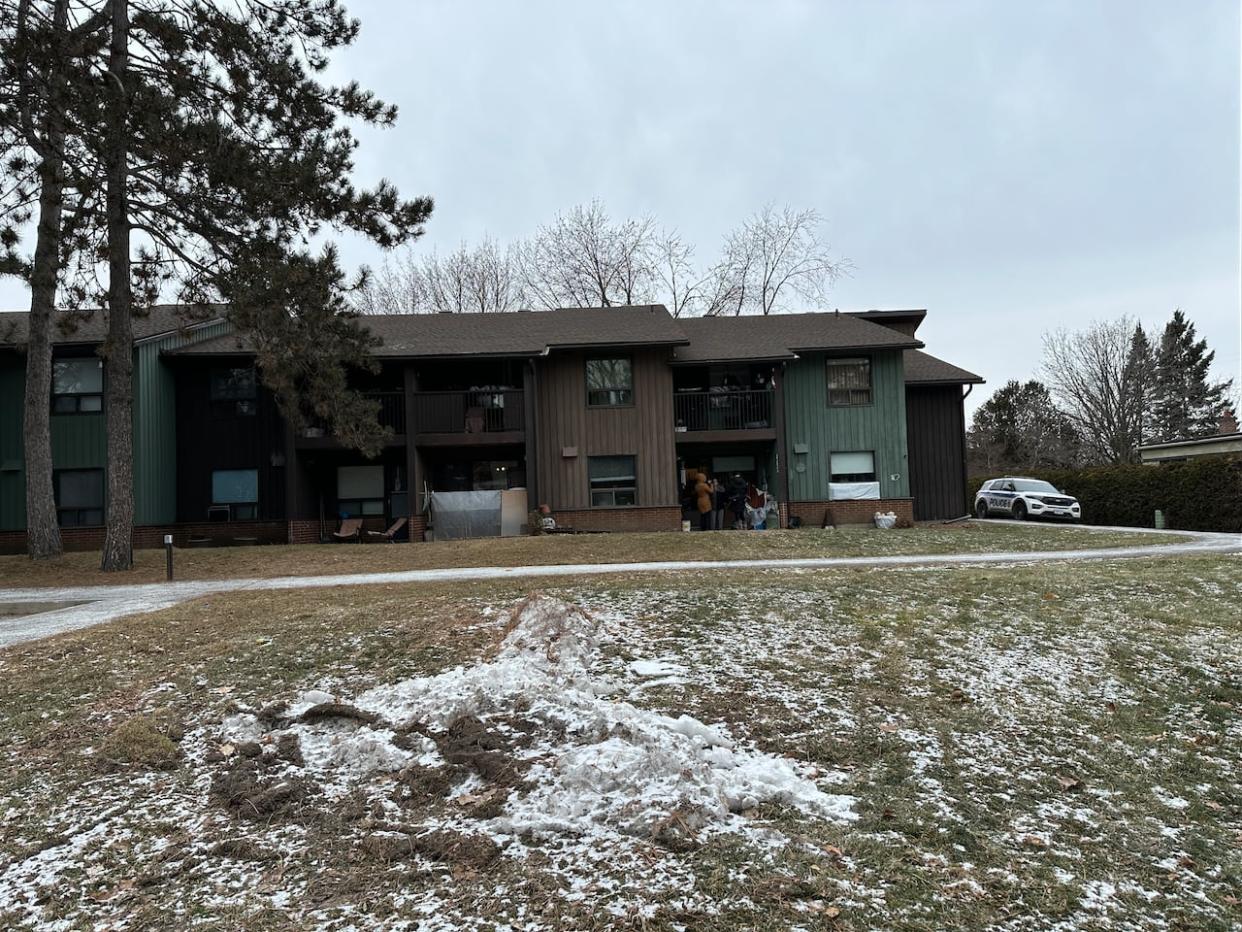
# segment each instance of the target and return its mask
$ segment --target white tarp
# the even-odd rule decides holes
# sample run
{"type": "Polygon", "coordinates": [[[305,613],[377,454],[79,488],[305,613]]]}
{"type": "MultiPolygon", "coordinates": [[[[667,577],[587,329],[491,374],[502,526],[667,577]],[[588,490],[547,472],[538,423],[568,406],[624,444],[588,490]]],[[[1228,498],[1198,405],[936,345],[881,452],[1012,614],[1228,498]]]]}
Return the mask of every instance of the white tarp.
{"type": "Polygon", "coordinates": [[[829,483],[829,496],[831,500],[847,500],[880,499],[880,485],[878,481],[865,482],[829,483]]]}
{"type": "Polygon", "coordinates": [[[431,496],[431,513],[435,539],[440,540],[487,537],[498,537],[501,533],[502,492],[497,491],[433,492],[431,496]]]}
{"type": "Polygon", "coordinates": [[[435,540],[507,536],[519,536],[527,519],[527,498],[525,489],[458,492],[431,492],[431,514],[435,540]]]}

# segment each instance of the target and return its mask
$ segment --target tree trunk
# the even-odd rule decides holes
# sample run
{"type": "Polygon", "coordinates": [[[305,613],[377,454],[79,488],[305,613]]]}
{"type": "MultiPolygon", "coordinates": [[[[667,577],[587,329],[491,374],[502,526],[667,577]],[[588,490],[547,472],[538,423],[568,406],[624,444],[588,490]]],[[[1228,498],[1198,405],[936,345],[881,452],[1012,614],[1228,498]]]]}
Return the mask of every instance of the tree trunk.
{"type": "MultiPolygon", "coordinates": [[[[64,106],[65,76],[52,56],[48,78],[43,137],[38,147],[40,191],[36,241],[30,278],[31,294],[26,361],[23,425],[26,497],[27,552],[32,559],[44,559],[62,554],[62,544],[53,489],[53,466],[50,432],[50,412],[52,372],[51,328],[55,307],[60,261],[59,255],[64,189],[64,120],[60,108],[64,106]]],[[[67,1],[59,0],[53,12],[54,40],[60,40],[67,25],[67,1]]],[[[27,8],[23,8],[20,20],[24,28],[27,8]]]]}
{"type": "Polygon", "coordinates": [[[127,191],[127,162],[128,0],[112,0],[111,31],[108,74],[111,96],[106,157],[106,203],[109,276],[108,299],[108,329],[105,344],[107,479],[106,531],[101,563],[102,571],[131,569],[134,501],[133,480],[132,370],[133,366],[132,299],[130,276],[130,234],[127,191]]]}

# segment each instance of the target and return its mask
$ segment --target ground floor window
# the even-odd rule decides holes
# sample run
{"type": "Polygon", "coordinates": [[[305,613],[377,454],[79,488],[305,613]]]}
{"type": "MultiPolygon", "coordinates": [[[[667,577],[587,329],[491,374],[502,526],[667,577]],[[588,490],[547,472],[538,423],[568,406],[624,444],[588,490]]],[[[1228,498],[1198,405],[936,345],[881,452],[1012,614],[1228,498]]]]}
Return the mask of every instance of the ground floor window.
{"type": "Polygon", "coordinates": [[[231,469],[229,470],[214,470],[211,475],[212,479],[212,505],[209,511],[209,517],[213,520],[254,520],[258,518],[258,469],[231,469]]]}
{"type": "Polygon", "coordinates": [[[635,457],[630,455],[600,456],[588,458],[588,468],[591,502],[591,506],[632,506],[636,504],[636,478],[635,457]]]}
{"type": "Polygon", "coordinates": [[[81,469],[77,470],[59,470],[54,473],[54,490],[59,524],[63,527],[86,526],[98,526],[104,523],[105,474],[103,469],[81,469]]]}
{"type": "Polygon", "coordinates": [[[831,482],[836,483],[863,482],[871,482],[876,480],[876,476],[873,451],[856,451],[854,452],[835,452],[831,454],[831,482]]]}
{"type": "Polygon", "coordinates": [[[339,516],[345,518],[354,518],[384,515],[384,465],[367,465],[365,466],[343,466],[337,468],[337,507],[339,516]]]}

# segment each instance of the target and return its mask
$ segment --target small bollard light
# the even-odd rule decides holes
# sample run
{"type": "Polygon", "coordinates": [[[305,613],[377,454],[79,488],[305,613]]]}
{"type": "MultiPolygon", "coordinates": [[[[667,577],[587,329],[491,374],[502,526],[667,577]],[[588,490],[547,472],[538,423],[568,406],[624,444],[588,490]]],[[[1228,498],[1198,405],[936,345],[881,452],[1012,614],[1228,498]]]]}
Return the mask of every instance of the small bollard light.
{"type": "Polygon", "coordinates": [[[170,533],[163,536],[166,553],[166,573],[168,581],[172,581],[174,573],[173,560],[173,537],[170,533]]]}

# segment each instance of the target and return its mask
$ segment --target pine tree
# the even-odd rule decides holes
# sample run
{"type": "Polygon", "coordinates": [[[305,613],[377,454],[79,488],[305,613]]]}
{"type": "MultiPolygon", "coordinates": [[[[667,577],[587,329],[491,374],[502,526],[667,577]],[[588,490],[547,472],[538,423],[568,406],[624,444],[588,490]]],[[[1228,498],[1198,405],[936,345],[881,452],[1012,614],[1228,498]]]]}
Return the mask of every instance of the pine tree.
{"type": "Polygon", "coordinates": [[[1132,461],[1137,459],[1137,448],[1142,444],[1152,442],[1155,437],[1154,412],[1155,402],[1156,354],[1141,324],[1136,322],[1121,380],[1122,389],[1127,396],[1123,406],[1127,413],[1128,429],[1131,435],[1132,461]]]}
{"type": "Polygon", "coordinates": [[[1023,384],[1012,380],[996,391],[975,413],[968,435],[968,452],[973,465],[988,472],[1000,469],[1030,469],[1044,467],[1067,467],[1077,464],[1081,443],[1069,419],[1056,407],[1046,386],[1035,379],[1023,384]]]}
{"type": "Polygon", "coordinates": [[[373,405],[347,386],[343,371],[365,364],[366,336],[340,299],[348,287],[332,251],[311,257],[306,244],[327,226],[358,232],[386,248],[418,236],[433,207],[429,199],[402,200],[386,181],[367,191],[352,185],[354,138],[344,120],[384,126],[395,120],[395,110],[353,84],[335,88],[319,80],[332,52],[354,41],[359,28],[337,0],[276,0],[259,4],[216,3],[211,0],[82,0],[79,14],[98,24],[76,56],[100,78],[76,84],[66,131],[85,151],[75,177],[82,220],[61,250],[74,260],[65,296],[73,305],[105,304],[108,314],[107,343],[109,486],[108,530],[103,559],[105,570],[129,567],[133,517],[130,367],[131,317],[170,289],[191,307],[245,295],[283,296],[285,300],[228,308],[237,328],[261,345],[260,372],[295,425],[305,412],[326,418],[337,435],[365,451],[374,451],[384,438],[373,405]],[[279,351],[278,339],[296,340],[306,353],[279,351]],[[101,284],[100,256],[107,256],[107,286],[101,284]]]}
{"type": "Polygon", "coordinates": [[[49,401],[52,387],[52,327],[63,268],[64,231],[77,223],[76,194],[72,181],[77,151],[67,133],[73,89],[89,80],[81,71],[80,52],[100,23],[96,17],[79,18],[68,0],[21,0],[0,4],[0,150],[3,154],[3,192],[0,196],[0,273],[17,275],[29,285],[31,294],[27,326],[23,431],[26,501],[27,549],[30,558],[39,559],[60,555],[62,546],[53,491],[49,401]],[[33,254],[28,257],[20,253],[20,229],[33,218],[36,226],[33,254]]]}
{"type": "Polygon", "coordinates": [[[1209,382],[1209,375],[1215,352],[1208,349],[1206,339],[1196,340],[1195,327],[1178,308],[1164,329],[1155,364],[1155,399],[1154,410],[1155,432],[1159,441],[1168,442],[1206,436],[1216,432],[1231,382],[1209,382]]]}

